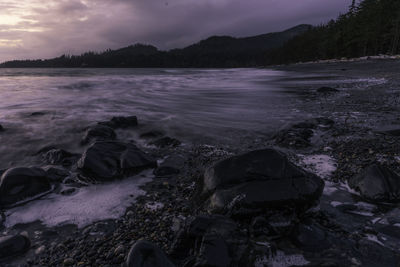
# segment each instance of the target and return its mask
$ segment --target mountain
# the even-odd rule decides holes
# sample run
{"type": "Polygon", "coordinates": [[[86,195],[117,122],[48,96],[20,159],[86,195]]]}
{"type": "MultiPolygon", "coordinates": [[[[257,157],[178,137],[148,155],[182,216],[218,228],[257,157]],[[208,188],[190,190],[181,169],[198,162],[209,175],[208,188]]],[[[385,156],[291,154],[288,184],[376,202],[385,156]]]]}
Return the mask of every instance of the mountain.
{"type": "Polygon", "coordinates": [[[282,32],[278,32],[242,38],[236,38],[228,36],[214,36],[182,49],[175,49],[168,51],[160,51],[155,47],[150,45],[138,44],[116,50],[108,50],[102,53],[88,52],[78,56],[68,56],[64,55],[56,58],[44,60],[22,60],[10,61],[0,64],[0,67],[105,67],[236,67],[259,66],[264,65],[266,53],[272,49],[280,47],[297,35],[302,34],[313,28],[309,25],[299,25],[282,32]]]}

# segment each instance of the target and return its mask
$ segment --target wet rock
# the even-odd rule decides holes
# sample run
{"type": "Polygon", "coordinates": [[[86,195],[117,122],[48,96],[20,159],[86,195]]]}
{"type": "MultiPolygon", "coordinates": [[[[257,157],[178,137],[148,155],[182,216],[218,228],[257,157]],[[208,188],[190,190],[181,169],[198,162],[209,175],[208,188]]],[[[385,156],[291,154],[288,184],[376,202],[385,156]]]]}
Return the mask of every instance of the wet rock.
{"type": "Polygon", "coordinates": [[[151,130],[153,131],[150,131],[140,134],[140,138],[147,139],[152,139],[163,136],[164,134],[165,133],[155,130],[151,130]]]}
{"type": "Polygon", "coordinates": [[[74,259],[70,258],[67,258],[63,261],[63,265],[66,266],[70,266],[74,265],[74,261],[75,263],[74,259]]]}
{"type": "Polygon", "coordinates": [[[70,166],[74,164],[79,159],[79,155],[71,153],[62,149],[51,149],[42,154],[43,161],[48,164],[57,165],[70,166]]]}
{"type": "Polygon", "coordinates": [[[167,257],[163,251],[152,243],[147,241],[142,240],[135,243],[132,247],[128,255],[126,262],[126,267],[173,267],[175,266],[167,257]]]}
{"type": "Polygon", "coordinates": [[[49,191],[51,187],[45,171],[39,168],[13,168],[9,169],[1,176],[0,187],[0,207],[6,207],[16,203],[22,200],[33,197],[42,193],[49,191]]]}
{"type": "Polygon", "coordinates": [[[370,166],[363,170],[360,174],[350,178],[349,182],[349,186],[360,193],[362,197],[366,198],[368,200],[376,202],[400,202],[400,176],[391,170],[383,166],[376,164],[370,166]]]}
{"type": "Polygon", "coordinates": [[[112,128],[107,126],[101,125],[97,125],[95,126],[89,127],[86,131],[81,141],[81,144],[84,145],[89,143],[93,141],[100,141],[115,140],[116,138],[116,134],[112,128]]]}
{"type": "Polygon", "coordinates": [[[22,254],[29,250],[31,244],[29,239],[26,237],[22,235],[16,235],[14,236],[6,236],[0,237],[0,259],[11,258],[22,254]]]}
{"type": "Polygon", "coordinates": [[[164,137],[152,142],[148,143],[151,145],[154,145],[160,148],[171,147],[175,147],[180,145],[182,143],[178,140],[173,138],[168,137],[164,137]]]}
{"type": "Polygon", "coordinates": [[[154,170],[154,174],[158,177],[163,177],[178,174],[183,166],[185,161],[184,157],[180,155],[173,155],[168,157],[154,170]]]}
{"type": "Polygon", "coordinates": [[[171,253],[172,256],[183,263],[182,266],[241,266],[236,264],[243,258],[247,251],[248,245],[248,238],[246,234],[242,232],[238,224],[226,217],[218,215],[201,215],[188,219],[183,227],[179,232],[172,246],[171,253]]]}
{"type": "Polygon", "coordinates": [[[110,121],[100,122],[97,124],[102,125],[115,129],[120,128],[126,128],[135,127],[138,125],[138,121],[136,116],[129,116],[125,117],[121,116],[116,116],[118,117],[113,117],[110,121]]]}
{"type": "Polygon", "coordinates": [[[96,142],[86,149],[78,163],[78,168],[84,177],[98,181],[108,181],[124,177],[124,176],[136,174],[145,169],[156,167],[156,161],[151,157],[132,144],[120,142],[96,142]]]}
{"type": "Polygon", "coordinates": [[[317,93],[326,94],[330,94],[339,92],[340,91],[336,89],[331,87],[321,87],[317,89],[317,93]]]}
{"type": "Polygon", "coordinates": [[[292,239],[295,245],[301,249],[305,251],[315,252],[322,251],[331,247],[331,242],[329,241],[327,232],[321,226],[317,224],[312,222],[307,222],[309,223],[304,223],[298,224],[292,234],[292,239]]]}
{"type": "Polygon", "coordinates": [[[321,196],[324,185],[323,180],[313,174],[307,172],[291,163],[283,153],[273,149],[265,149],[250,152],[223,160],[211,167],[205,171],[202,192],[202,196],[209,196],[207,204],[207,208],[210,212],[227,213],[237,216],[246,216],[250,214],[257,214],[270,211],[273,209],[284,209],[288,210],[293,209],[299,212],[314,206],[321,196]]]}

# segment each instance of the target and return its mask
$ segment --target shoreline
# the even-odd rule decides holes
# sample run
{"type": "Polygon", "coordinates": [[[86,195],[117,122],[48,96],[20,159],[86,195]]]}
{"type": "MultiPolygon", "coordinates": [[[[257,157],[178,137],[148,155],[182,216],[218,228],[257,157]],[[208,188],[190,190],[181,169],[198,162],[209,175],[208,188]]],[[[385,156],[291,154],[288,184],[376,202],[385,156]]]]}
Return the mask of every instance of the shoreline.
{"type": "MultiPolygon", "coordinates": [[[[305,233],[305,242],[290,234],[274,238],[262,236],[254,239],[252,235],[254,222],[243,220],[233,220],[248,233],[235,232],[235,242],[256,242],[263,243],[256,250],[267,257],[259,264],[273,264],[278,254],[283,267],[295,262],[317,266],[341,266],[351,264],[358,266],[372,266],[376,263],[369,254],[375,251],[388,257],[380,262],[381,266],[389,266],[400,252],[394,250],[400,241],[400,236],[396,236],[397,223],[379,224],[389,213],[398,210],[396,204],[385,204],[368,201],[344,187],[349,179],[374,163],[381,163],[400,174],[400,141],[400,136],[391,135],[388,129],[376,125],[380,115],[384,116],[388,125],[393,124],[393,129],[400,128],[397,117],[398,107],[393,99],[399,95],[398,91],[392,91],[400,82],[396,77],[395,68],[385,61],[380,65],[386,67],[376,74],[381,78],[383,72],[387,83],[374,85],[362,91],[355,89],[344,90],[324,96],[312,95],[320,105],[308,108],[320,111],[321,117],[327,117],[325,121],[311,122],[308,118],[298,123],[307,122],[303,128],[290,126],[277,132],[274,138],[251,140],[237,147],[213,147],[205,144],[192,146],[167,146],[163,148],[148,148],[144,151],[158,159],[173,155],[178,155],[184,158],[184,164],[179,166],[179,173],[163,178],[156,178],[140,187],[148,193],[138,197],[135,203],[127,209],[124,216],[119,219],[96,222],[81,229],[71,225],[51,228],[47,228],[35,223],[27,227],[16,228],[15,233],[27,232],[32,244],[29,251],[10,262],[6,266],[95,266],[121,266],[126,260],[130,248],[140,239],[151,241],[165,251],[177,266],[182,266],[183,262],[172,256],[179,234],[189,219],[207,213],[205,207],[197,202],[204,171],[220,160],[261,148],[274,147],[285,153],[296,164],[311,169],[316,167],[329,172],[325,178],[325,188],[332,189],[332,193],[322,195],[319,208],[299,217],[292,227],[300,231],[298,226],[307,223],[314,230],[305,233]],[[307,237],[322,244],[329,241],[330,247],[322,252],[308,249],[307,237]],[[347,116],[345,112],[357,112],[367,111],[369,121],[365,118],[347,116]],[[302,161],[300,155],[308,156],[308,164],[302,161]],[[353,246],[359,246],[364,249],[353,251],[353,246]],[[345,242],[342,249],[338,243],[345,242]]],[[[359,62],[348,62],[342,65],[350,69],[345,71],[332,67],[339,73],[344,72],[348,76],[357,75],[370,67],[372,62],[363,65],[365,69],[357,69],[359,62]]],[[[332,69],[319,70],[316,65],[298,66],[291,65],[283,68],[288,70],[307,71],[314,67],[314,71],[329,73],[332,69]]]]}

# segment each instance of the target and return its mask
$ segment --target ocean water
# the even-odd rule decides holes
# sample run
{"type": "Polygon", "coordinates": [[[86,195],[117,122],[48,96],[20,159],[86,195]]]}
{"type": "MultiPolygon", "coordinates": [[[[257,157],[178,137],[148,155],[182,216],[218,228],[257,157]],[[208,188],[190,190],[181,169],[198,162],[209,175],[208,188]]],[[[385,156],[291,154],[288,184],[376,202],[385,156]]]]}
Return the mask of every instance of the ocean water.
{"type": "Polygon", "coordinates": [[[101,120],[107,120],[114,116],[122,116],[137,115],[141,126],[137,131],[118,133],[125,139],[134,139],[138,132],[153,129],[160,130],[187,143],[237,143],[240,138],[249,138],[274,132],[287,123],[300,119],[316,116],[303,107],[308,106],[308,92],[326,84],[353,85],[380,81],[366,81],[339,77],[332,74],[321,74],[315,75],[264,69],[0,69],[0,123],[7,130],[0,135],[0,150],[2,154],[0,169],[32,163],[32,153],[47,145],[55,145],[77,153],[83,152],[79,142],[84,128],[101,120]],[[31,116],[35,112],[42,112],[42,115],[31,116]]]}
{"type": "MultiPolygon", "coordinates": [[[[79,145],[85,127],[100,121],[109,119],[114,116],[138,116],[140,126],[138,128],[118,131],[118,138],[139,141],[138,137],[140,133],[150,130],[161,130],[171,137],[175,137],[187,144],[214,144],[239,145],[243,139],[269,135],[289,123],[321,115],[314,106],[321,105],[320,98],[315,95],[315,90],[321,86],[332,86],[344,90],[338,97],[344,97],[347,88],[360,88],[384,82],[380,79],[365,79],[344,77],[329,73],[308,74],[267,69],[0,69],[0,123],[6,130],[0,133],[0,169],[18,166],[40,165],[40,159],[33,154],[45,146],[52,145],[81,154],[85,148],[79,145]]],[[[67,223],[72,223],[82,227],[93,221],[120,217],[136,197],[145,193],[138,187],[143,183],[152,179],[151,171],[135,178],[102,185],[93,185],[79,189],[71,196],[52,194],[6,212],[7,219],[5,225],[10,227],[16,224],[33,222],[39,220],[49,226],[67,223]]],[[[324,169],[330,171],[328,163],[324,169]]]]}

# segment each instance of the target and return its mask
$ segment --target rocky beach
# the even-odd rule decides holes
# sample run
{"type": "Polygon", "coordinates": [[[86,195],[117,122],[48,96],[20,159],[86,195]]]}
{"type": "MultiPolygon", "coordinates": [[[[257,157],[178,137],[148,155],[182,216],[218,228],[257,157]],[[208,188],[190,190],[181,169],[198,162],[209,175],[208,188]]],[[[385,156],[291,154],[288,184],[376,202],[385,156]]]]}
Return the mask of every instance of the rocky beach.
{"type": "MultiPolygon", "coordinates": [[[[79,83],[60,85],[51,98],[63,97],[63,89],[79,94],[42,109],[34,108],[20,111],[18,101],[2,108],[11,111],[0,118],[0,141],[5,155],[1,164],[0,203],[1,209],[0,266],[155,266],[277,266],[400,266],[400,104],[400,61],[392,59],[373,59],[361,61],[299,64],[275,67],[268,73],[261,69],[218,70],[197,74],[193,72],[175,74],[178,70],[155,76],[158,85],[150,84],[151,77],[131,81],[123,86],[149,86],[143,97],[158,90],[166,95],[152,96],[153,103],[140,106],[140,95],[121,94],[116,105],[101,113],[101,100],[89,98],[87,109],[80,109],[77,117],[84,118],[76,124],[63,120],[72,116],[75,102],[85,95],[108,97],[95,93],[92,76],[81,76],[77,74],[53,73],[48,77],[59,76],[69,80],[78,79],[79,83]],[[193,97],[183,95],[184,88],[175,94],[180,99],[199,101],[188,105],[172,103],[168,95],[168,86],[179,86],[182,82],[206,87],[207,97],[203,98],[202,91],[195,91],[193,97]],[[280,93],[257,97],[267,84],[280,93]],[[211,89],[216,83],[205,79],[211,76],[225,82],[224,87],[211,89]],[[252,80],[255,84],[240,84],[244,72],[252,80]],[[218,109],[207,105],[215,100],[208,96],[220,97],[218,109]],[[193,117],[199,105],[202,118],[193,117]],[[55,112],[58,105],[68,111],[55,112]],[[40,131],[29,123],[40,123],[40,131]],[[262,80],[267,74],[274,78],[262,80]],[[123,102],[132,97],[134,102],[123,102]],[[164,117],[157,119],[164,110],[164,117]]],[[[15,72],[3,74],[11,84],[13,78],[22,79],[34,75],[40,83],[45,75],[39,72],[21,75],[15,72]]],[[[120,77],[112,76],[110,84],[118,84],[120,77]]],[[[11,98],[13,93],[3,93],[11,98]]]]}

